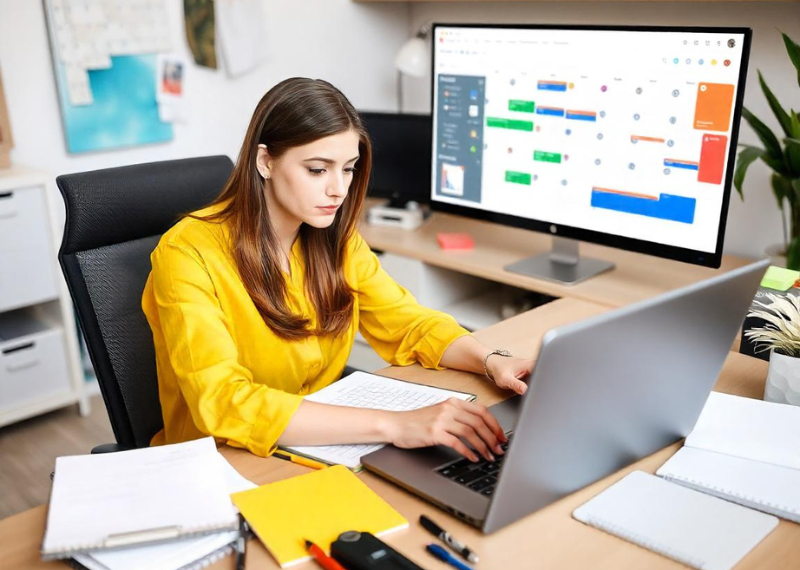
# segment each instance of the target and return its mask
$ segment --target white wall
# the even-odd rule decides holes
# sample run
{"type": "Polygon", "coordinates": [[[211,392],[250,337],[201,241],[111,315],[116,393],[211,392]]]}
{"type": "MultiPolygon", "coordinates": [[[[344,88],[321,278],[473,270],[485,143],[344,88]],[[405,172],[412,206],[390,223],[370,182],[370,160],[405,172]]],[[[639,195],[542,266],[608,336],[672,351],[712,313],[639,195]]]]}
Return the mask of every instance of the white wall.
{"type": "Polygon", "coordinates": [[[194,65],[185,39],[182,0],[167,0],[174,51],[185,55],[191,64],[186,78],[191,117],[187,124],[175,126],[172,142],[120,150],[76,155],[69,155],[66,151],[41,0],[0,0],[0,63],[15,143],[11,161],[45,170],[53,175],[134,163],[221,153],[235,159],[250,117],[260,97],[275,83],[289,76],[306,76],[326,79],[341,89],[359,109],[392,110],[396,109],[396,76],[393,66],[394,55],[408,36],[408,7],[402,4],[360,4],[345,0],[263,0],[268,13],[266,46],[270,59],[252,73],[230,80],[223,69],[211,70],[194,65]]]}
{"type": "MultiPolygon", "coordinates": [[[[796,2],[675,2],[432,2],[412,5],[410,33],[424,23],[437,22],[549,23],[590,24],[730,26],[752,26],[754,35],[744,104],[770,126],[777,129],[777,125],[761,92],[757,79],[756,68],[761,70],[770,86],[785,106],[800,110],[800,90],[797,83],[797,75],[786,54],[778,28],[800,42],[800,4],[796,2]]],[[[725,252],[760,258],[766,245],[782,241],[781,223],[776,204],[769,188],[769,171],[762,163],[752,165],[744,187],[746,202],[742,202],[733,189],[725,241],[725,252]]],[[[404,79],[404,108],[427,113],[430,107],[430,79],[404,79]]],[[[757,144],[757,138],[746,125],[740,135],[740,142],[757,144]]]]}

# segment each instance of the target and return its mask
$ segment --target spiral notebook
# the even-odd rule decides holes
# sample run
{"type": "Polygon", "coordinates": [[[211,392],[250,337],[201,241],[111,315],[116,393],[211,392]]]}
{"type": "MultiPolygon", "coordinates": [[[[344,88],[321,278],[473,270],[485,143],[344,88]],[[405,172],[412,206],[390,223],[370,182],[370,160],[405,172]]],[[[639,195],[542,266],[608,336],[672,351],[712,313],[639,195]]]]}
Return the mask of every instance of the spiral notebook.
{"type": "MultiPolygon", "coordinates": [[[[239,530],[235,531],[173,541],[168,543],[76,554],[67,562],[78,570],[199,570],[234,552],[235,542],[239,536],[239,530]]],[[[226,491],[231,494],[256,488],[255,484],[241,476],[225,459],[221,454],[216,453],[216,460],[224,472],[226,491]]]]}
{"type": "Polygon", "coordinates": [[[647,549],[699,570],[728,570],[734,566],[778,525],[777,518],[677,485],[641,471],[634,471],[574,511],[573,518],[647,549]]]}
{"type": "Polygon", "coordinates": [[[224,475],[212,437],[179,444],[105,454],[59,457],[56,461],[56,469],[41,552],[43,559],[67,558],[76,553],[160,542],[238,529],[237,518],[226,490],[224,475]]]}
{"type": "Polygon", "coordinates": [[[693,431],[687,438],[684,446],[657,471],[658,475],[670,481],[793,521],[800,522],[800,417],[800,407],[767,402],[712,392],[693,431]]]}

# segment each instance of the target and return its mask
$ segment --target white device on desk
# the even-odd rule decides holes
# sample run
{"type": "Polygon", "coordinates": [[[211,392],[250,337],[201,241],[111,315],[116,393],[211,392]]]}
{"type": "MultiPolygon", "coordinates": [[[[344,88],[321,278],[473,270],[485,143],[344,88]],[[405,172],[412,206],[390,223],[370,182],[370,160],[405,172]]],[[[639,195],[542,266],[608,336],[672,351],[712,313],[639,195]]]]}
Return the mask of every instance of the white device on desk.
{"type": "Polygon", "coordinates": [[[421,225],[425,218],[423,209],[417,202],[407,202],[405,208],[397,208],[381,205],[371,207],[367,213],[367,222],[372,225],[390,227],[408,230],[412,230],[416,229],[421,225]]]}

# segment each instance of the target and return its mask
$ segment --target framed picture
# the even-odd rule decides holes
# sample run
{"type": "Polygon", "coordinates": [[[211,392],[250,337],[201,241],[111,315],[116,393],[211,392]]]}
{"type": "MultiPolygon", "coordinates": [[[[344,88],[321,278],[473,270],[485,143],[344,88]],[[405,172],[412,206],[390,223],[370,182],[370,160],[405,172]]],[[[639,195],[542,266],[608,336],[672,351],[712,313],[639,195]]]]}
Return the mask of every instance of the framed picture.
{"type": "Polygon", "coordinates": [[[0,73],[0,168],[6,168],[10,167],[10,151],[13,146],[13,142],[7,106],[6,104],[2,80],[2,76],[0,73]]]}

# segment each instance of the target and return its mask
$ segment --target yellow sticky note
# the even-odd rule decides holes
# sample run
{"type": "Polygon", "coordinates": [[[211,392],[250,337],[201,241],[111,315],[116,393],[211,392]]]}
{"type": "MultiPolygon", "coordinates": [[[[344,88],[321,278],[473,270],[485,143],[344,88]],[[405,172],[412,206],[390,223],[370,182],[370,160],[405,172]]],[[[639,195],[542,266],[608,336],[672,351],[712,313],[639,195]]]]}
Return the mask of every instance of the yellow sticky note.
{"type": "Polygon", "coordinates": [[[310,559],[304,540],[310,540],[325,550],[343,532],[352,530],[369,532],[378,535],[408,527],[407,520],[375,493],[354,474],[344,466],[338,465],[231,495],[233,501],[258,537],[282,568],[310,559]]]}

